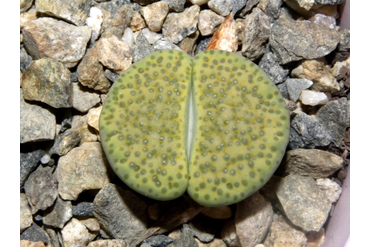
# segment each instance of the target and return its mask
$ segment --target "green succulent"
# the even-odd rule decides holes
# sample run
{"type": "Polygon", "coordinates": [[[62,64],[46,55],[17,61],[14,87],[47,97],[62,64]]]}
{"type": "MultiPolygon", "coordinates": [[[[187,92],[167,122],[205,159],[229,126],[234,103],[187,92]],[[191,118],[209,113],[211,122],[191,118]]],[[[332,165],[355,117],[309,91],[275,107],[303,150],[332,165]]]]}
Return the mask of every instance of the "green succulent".
{"type": "Polygon", "coordinates": [[[159,200],[169,200],[177,198],[186,192],[198,203],[205,206],[220,206],[232,204],[241,201],[261,188],[270,178],[279,165],[285,152],[289,137],[289,113],[285,106],[284,100],[276,87],[258,66],[240,55],[220,50],[212,50],[201,52],[192,59],[187,53],[175,50],[161,50],[151,54],[136,63],[120,76],[110,89],[100,117],[100,133],[102,145],[110,165],[121,180],[134,190],[148,197],[159,200]]]}

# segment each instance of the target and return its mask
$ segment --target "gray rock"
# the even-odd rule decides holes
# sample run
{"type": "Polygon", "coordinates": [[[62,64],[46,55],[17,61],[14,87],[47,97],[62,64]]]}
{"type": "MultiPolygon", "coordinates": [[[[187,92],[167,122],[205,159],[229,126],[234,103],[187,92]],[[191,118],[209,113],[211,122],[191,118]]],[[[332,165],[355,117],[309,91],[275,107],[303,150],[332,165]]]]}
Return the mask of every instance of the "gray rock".
{"type": "Polygon", "coordinates": [[[153,236],[143,241],[143,243],[145,243],[152,247],[165,247],[167,246],[175,240],[171,238],[164,235],[155,235],[157,236],[153,236]]]}
{"type": "Polygon", "coordinates": [[[215,225],[217,221],[213,221],[212,219],[197,216],[188,224],[192,231],[194,236],[202,242],[204,243],[208,243],[212,241],[215,237],[216,233],[216,230],[215,225]]]}
{"type": "Polygon", "coordinates": [[[205,50],[212,38],[213,37],[207,37],[207,38],[200,40],[196,48],[195,54],[193,55],[195,55],[205,50]]]}
{"type": "Polygon", "coordinates": [[[233,16],[245,6],[248,1],[249,0],[235,0],[233,1],[232,2],[232,10],[233,16]]]}
{"type": "Polygon", "coordinates": [[[319,13],[310,18],[309,20],[314,23],[320,25],[326,26],[330,28],[335,28],[336,26],[336,20],[335,18],[331,16],[327,16],[319,13]]]}
{"type": "Polygon", "coordinates": [[[274,247],[278,246],[285,247],[283,246],[306,247],[307,238],[304,233],[294,228],[289,224],[280,216],[274,215],[274,219],[273,221],[268,235],[263,243],[263,246],[268,247],[274,247]]]}
{"type": "Polygon", "coordinates": [[[22,188],[26,180],[31,172],[33,172],[41,158],[45,155],[45,151],[41,149],[36,149],[38,150],[33,150],[29,152],[24,153],[20,152],[20,188],[22,188]]]}
{"type": "Polygon", "coordinates": [[[99,61],[99,52],[96,48],[97,42],[91,49],[87,51],[86,55],[85,55],[80,63],[77,68],[77,73],[79,82],[84,86],[107,94],[109,88],[111,84],[105,76],[103,65],[99,61]]]}
{"type": "Polygon", "coordinates": [[[286,64],[293,61],[298,61],[304,59],[313,59],[322,57],[328,54],[335,49],[340,40],[340,35],[336,30],[320,25],[318,25],[308,21],[297,21],[289,20],[281,16],[274,24],[271,29],[270,43],[272,51],[277,55],[280,64],[286,64]]]}
{"type": "Polygon", "coordinates": [[[33,62],[23,74],[21,80],[24,99],[32,101],[39,101],[47,104],[55,108],[67,108],[72,106],[71,92],[70,71],[61,63],[49,58],[43,58],[33,62]]]}
{"type": "Polygon", "coordinates": [[[268,49],[266,49],[266,50],[260,61],[258,65],[269,77],[272,81],[273,83],[278,84],[284,82],[288,76],[290,71],[279,64],[279,60],[277,56],[268,49]]]}
{"type": "Polygon", "coordinates": [[[153,47],[155,51],[169,49],[173,49],[182,51],[180,50],[182,49],[178,46],[174,44],[168,40],[164,38],[161,38],[153,44],[153,47]]]}
{"type": "Polygon", "coordinates": [[[291,149],[304,148],[309,148],[320,147],[329,145],[332,139],[331,135],[322,123],[314,116],[310,116],[303,112],[300,112],[295,116],[291,122],[291,127],[289,144],[288,144],[291,149]]]}
{"type": "Polygon", "coordinates": [[[112,82],[114,83],[118,78],[120,75],[113,71],[108,69],[106,69],[104,73],[106,77],[107,78],[112,82]]]}
{"type": "Polygon", "coordinates": [[[340,185],[334,181],[328,178],[323,178],[325,179],[317,179],[316,182],[319,187],[323,192],[330,202],[333,203],[337,202],[342,192],[342,189],[340,185]]]}
{"type": "Polygon", "coordinates": [[[209,8],[215,12],[223,16],[226,16],[232,11],[233,7],[233,2],[235,1],[229,0],[209,0],[208,3],[207,2],[209,8]]]}
{"type": "Polygon", "coordinates": [[[103,188],[104,185],[109,183],[108,170],[108,163],[103,153],[100,143],[96,142],[85,142],[80,146],[73,149],[64,156],[60,157],[57,168],[55,172],[55,177],[58,182],[58,191],[62,198],[66,200],[76,200],[80,193],[86,190],[99,189],[103,188]]]}
{"type": "Polygon", "coordinates": [[[331,175],[336,171],[340,169],[344,163],[344,159],[339,156],[329,152],[317,149],[297,149],[293,150],[290,150],[286,152],[282,165],[278,169],[278,173],[284,175],[288,174],[292,174],[311,177],[314,178],[325,178],[331,175]]]}
{"type": "Polygon", "coordinates": [[[305,79],[292,79],[290,78],[285,81],[289,95],[290,100],[291,100],[295,102],[298,100],[300,95],[303,90],[309,88],[313,83],[312,81],[305,79]]]}
{"type": "Polygon", "coordinates": [[[72,205],[72,213],[74,217],[94,217],[93,210],[93,203],[91,202],[81,202],[76,205],[72,205]]]}
{"type": "Polygon", "coordinates": [[[332,204],[331,203],[320,189],[313,178],[306,177],[295,175],[289,175],[283,179],[279,185],[276,191],[277,196],[281,204],[288,219],[295,225],[306,231],[319,231],[327,219],[332,204]]]}
{"type": "Polygon", "coordinates": [[[72,218],[72,205],[70,201],[65,201],[63,200],[58,197],[53,206],[49,208],[44,212],[43,223],[50,226],[62,229],[66,222],[72,218]]]}
{"type": "Polygon", "coordinates": [[[78,63],[85,53],[86,46],[91,36],[91,29],[86,26],[79,27],[51,18],[46,17],[44,18],[39,18],[30,22],[24,27],[22,32],[25,40],[23,42],[27,51],[35,60],[47,57],[52,58],[64,64],[68,68],[74,67],[78,63]]]}
{"type": "Polygon", "coordinates": [[[242,54],[246,57],[253,61],[261,57],[264,53],[270,34],[270,28],[271,24],[268,17],[262,10],[258,8],[254,8],[251,14],[246,17],[244,23],[245,23],[245,27],[242,33],[242,54]]]}
{"type": "Polygon", "coordinates": [[[261,3],[258,5],[266,14],[267,15],[272,18],[271,21],[273,21],[279,18],[281,11],[281,5],[282,5],[284,1],[282,0],[264,0],[259,2],[261,3]]]}
{"type": "Polygon", "coordinates": [[[79,132],[73,129],[69,129],[59,134],[56,137],[53,145],[49,152],[50,155],[55,154],[62,156],[66,155],[70,150],[78,145],[81,141],[81,136],[79,132]]]}
{"type": "Polygon", "coordinates": [[[341,39],[338,45],[338,50],[342,52],[348,51],[350,48],[350,30],[346,29],[341,29],[340,31],[341,39]]]}
{"type": "Polygon", "coordinates": [[[86,112],[100,102],[100,99],[99,94],[85,88],[78,83],[72,83],[72,93],[73,91],[72,98],[72,102],[73,108],[79,111],[80,112],[86,112]]]}
{"type": "Polygon", "coordinates": [[[88,125],[87,120],[87,115],[79,116],[81,115],[75,115],[72,120],[72,129],[76,131],[81,137],[80,145],[81,144],[87,142],[95,142],[99,139],[98,138],[95,132],[94,134],[91,129],[93,129],[88,125]]]}
{"type": "Polygon", "coordinates": [[[23,99],[22,91],[21,89],[20,96],[20,143],[24,143],[38,141],[49,140],[53,140],[55,135],[56,127],[56,120],[54,115],[47,110],[39,106],[26,103],[23,99]]]}
{"type": "Polygon", "coordinates": [[[175,44],[179,43],[182,40],[187,36],[197,31],[197,27],[200,10],[200,8],[198,5],[194,5],[179,13],[169,13],[163,25],[162,31],[164,38],[166,38],[175,44]]]}
{"type": "Polygon", "coordinates": [[[50,244],[51,242],[46,232],[40,227],[36,224],[34,222],[31,226],[24,231],[22,233],[20,236],[20,240],[28,240],[33,242],[37,242],[41,241],[42,242],[46,245],[50,244]]]}
{"type": "Polygon", "coordinates": [[[286,83],[284,82],[279,84],[278,83],[277,87],[283,97],[284,98],[288,100],[289,100],[289,95],[286,83]]]}
{"type": "Polygon", "coordinates": [[[245,7],[244,8],[241,13],[242,16],[246,15],[249,12],[261,1],[259,0],[248,0],[246,3],[245,7]]]}
{"type": "Polygon", "coordinates": [[[237,209],[235,215],[235,221],[236,233],[241,244],[241,246],[249,246],[253,247],[260,243],[264,239],[267,234],[272,222],[273,218],[273,209],[270,202],[266,200],[263,196],[257,192],[245,200],[242,201],[237,204],[237,209]]]}
{"type": "Polygon", "coordinates": [[[25,193],[27,196],[28,201],[31,207],[32,213],[35,214],[39,210],[45,210],[53,204],[57,197],[58,193],[57,189],[57,185],[53,178],[53,174],[52,173],[54,169],[53,167],[44,167],[40,165],[35,171],[31,173],[24,185],[25,193]]]}
{"type": "Polygon", "coordinates": [[[340,146],[342,140],[343,140],[346,128],[349,127],[350,121],[350,102],[344,97],[337,100],[331,101],[321,108],[319,110],[316,115],[316,117],[321,124],[326,130],[330,136],[332,141],[336,146],[340,146]]]}
{"type": "Polygon", "coordinates": [[[221,24],[225,19],[225,18],[217,14],[214,11],[207,9],[201,11],[199,15],[199,19],[198,28],[202,36],[207,36],[212,34],[218,29],[221,24]]]}
{"type": "Polygon", "coordinates": [[[187,246],[197,247],[199,246],[195,239],[194,239],[192,230],[189,225],[185,224],[183,224],[179,238],[175,239],[173,243],[169,244],[168,247],[189,247],[187,246]]]}
{"type": "Polygon", "coordinates": [[[50,228],[45,228],[45,230],[49,237],[50,241],[50,245],[54,247],[59,247],[61,246],[59,240],[58,233],[54,229],[50,228]]]}
{"type": "Polygon", "coordinates": [[[31,56],[27,54],[26,50],[22,47],[20,49],[20,69],[22,73],[24,73],[28,67],[29,67],[32,62],[33,61],[31,56]]]}
{"type": "Polygon", "coordinates": [[[125,240],[128,244],[132,244],[139,238],[141,234],[147,230],[148,219],[147,216],[147,206],[145,203],[129,190],[124,190],[113,184],[107,184],[99,191],[94,200],[93,208],[95,217],[97,218],[103,230],[111,237],[125,240]]]}
{"type": "Polygon", "coordinates": [[[33,220],[31,210],[29,205],[27,199],[26,195],[24,193],[20,193],[20,232],[21,232],[28,228],[33,222],[33,220]]]}
{"type": "Polygon", "coordinates": [[[237,236],[236,232],[236,228],[234,218],[233,220],[229,220],[224,223],[221,233],[221,236],[223,240],[227,245],[228,246],[241,246],[239,239],[237,236]]]}
{"type": "Polygon", "coordinates": [[[182,12],[184,10],[184,6],[186,2],[186,0],[163,0],[168,3],[169,8],[175,11],[176,12],[182,12]]]}
{"type": "Polygon", "coordinates": [[[94,2],[91,0],[77,0],[73,1],[65,0],[35,0],[35,4],[37,12],[48,15],[57,17],[71,22],[76,25],[81,26],[85,25],[85,21],[88,16],[90,8],[94,2]]]}
{"type": "Polygon", "coordinates": [[[140,32],[136,39],[136,43],[134,47],[133,57],[133,61],[134,63],[138,61],[148,55],[154,52],[154,48],[153,48],[145,37],[142,31],[140,31],[140,32]]]}

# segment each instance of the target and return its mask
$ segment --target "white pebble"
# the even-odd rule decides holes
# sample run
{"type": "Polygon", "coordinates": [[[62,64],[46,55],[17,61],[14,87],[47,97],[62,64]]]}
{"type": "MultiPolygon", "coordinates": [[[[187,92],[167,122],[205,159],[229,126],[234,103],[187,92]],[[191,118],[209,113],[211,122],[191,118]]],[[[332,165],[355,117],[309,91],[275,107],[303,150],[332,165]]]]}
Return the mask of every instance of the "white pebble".
{"type": "Polygon", "coordinates": [[[317,105],[324,104],[328,102],[328,99],[325,93],[308,90],[303,90],[300,96],[300,101],[305,105],[315,106],[317,105]]]}
{"type": "Polygon", "coordinates": [[[43,164],[47,164],[50,160],[50,155],[49,154],[45,154],[40,160],[41,163],[43,164]]]}
{"type": "Polygon", "coordinates": [[[162,38],[162,35],[151,31],[147,28],[145,28],[141,30],[142,33],[147,40],[150,44],[153,44],[157,41],[162,38]]]}
{"type": "Polygon", "coordinates": [[[325,194],[329,200],[333,203],[337,201],[341,195],[342,189],[339,184],[327,178],[323,179],[318,179],[317,178],[316,183],[325,194]]]}
{"type": "Polygon", "coordinates": [[[91,27],[92,31],[92,35],[91,38],[92,40],[96,40],[100,32],[101,26],[103,19],[103,14],[101,10],[99,8],[95,7],[91,7],[90,10],[89,16],[86,20],[86,22],[87,26],[91,27]]]}
{"type": "Polygon", "coordinates": [[[129,47],[133,47],[135,43],[135,36],[131,28],[126,28],[123,35],[121,40],[125,42],[129,47]]]}

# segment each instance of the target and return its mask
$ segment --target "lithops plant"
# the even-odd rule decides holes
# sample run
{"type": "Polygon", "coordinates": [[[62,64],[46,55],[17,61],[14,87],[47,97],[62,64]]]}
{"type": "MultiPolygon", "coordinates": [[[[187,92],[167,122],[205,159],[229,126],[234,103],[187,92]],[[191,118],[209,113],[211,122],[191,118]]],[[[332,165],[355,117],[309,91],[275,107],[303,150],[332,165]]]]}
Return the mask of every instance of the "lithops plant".
{"type": "Polygon", "coordinates": [[[289,115],[282,97],[275,86],[258,66],[240,55],[220,50],[212,50],[201,52],[193,59],[184,52],[175,50],[162,50],[151,54],[136,63],[117,79],[110,90],[100,117],[100,132],[102,145],[110,164],[117,175],[131,188],[144,195],[157,200],[169,200],[177,198],[186,192],[199,204],[210,207],[228,205],[241,201],[261,188],[270,178],[280,163],[287,145],[289,136],[289,115]]]}

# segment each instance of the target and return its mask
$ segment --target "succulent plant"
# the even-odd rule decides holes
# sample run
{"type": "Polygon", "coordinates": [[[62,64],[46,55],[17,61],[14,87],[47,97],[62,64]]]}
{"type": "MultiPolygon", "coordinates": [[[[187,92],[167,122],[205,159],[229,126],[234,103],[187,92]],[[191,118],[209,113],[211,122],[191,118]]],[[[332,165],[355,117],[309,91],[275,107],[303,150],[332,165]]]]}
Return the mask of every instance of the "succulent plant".
{"type": "Polygon", "coordinates": [[[148,197],[159,200],[169,200],[177,198],[186,192],[198,203],[205,206],[220,206],[232,204],[241,201],[261,188],[270,178],[279,165],[285,152],[289,136],[289,116],[284,100],[276,87],[259,67],[240,55],[220,50],[210,50],[199,53],[193,59],[185,52],[174,50],[162,50],[151,54],[136,63],[120,76],[110,89],[100,117],[100,132],[102,145],[110,165],[121,180],[134,190],[148,197]]]}

